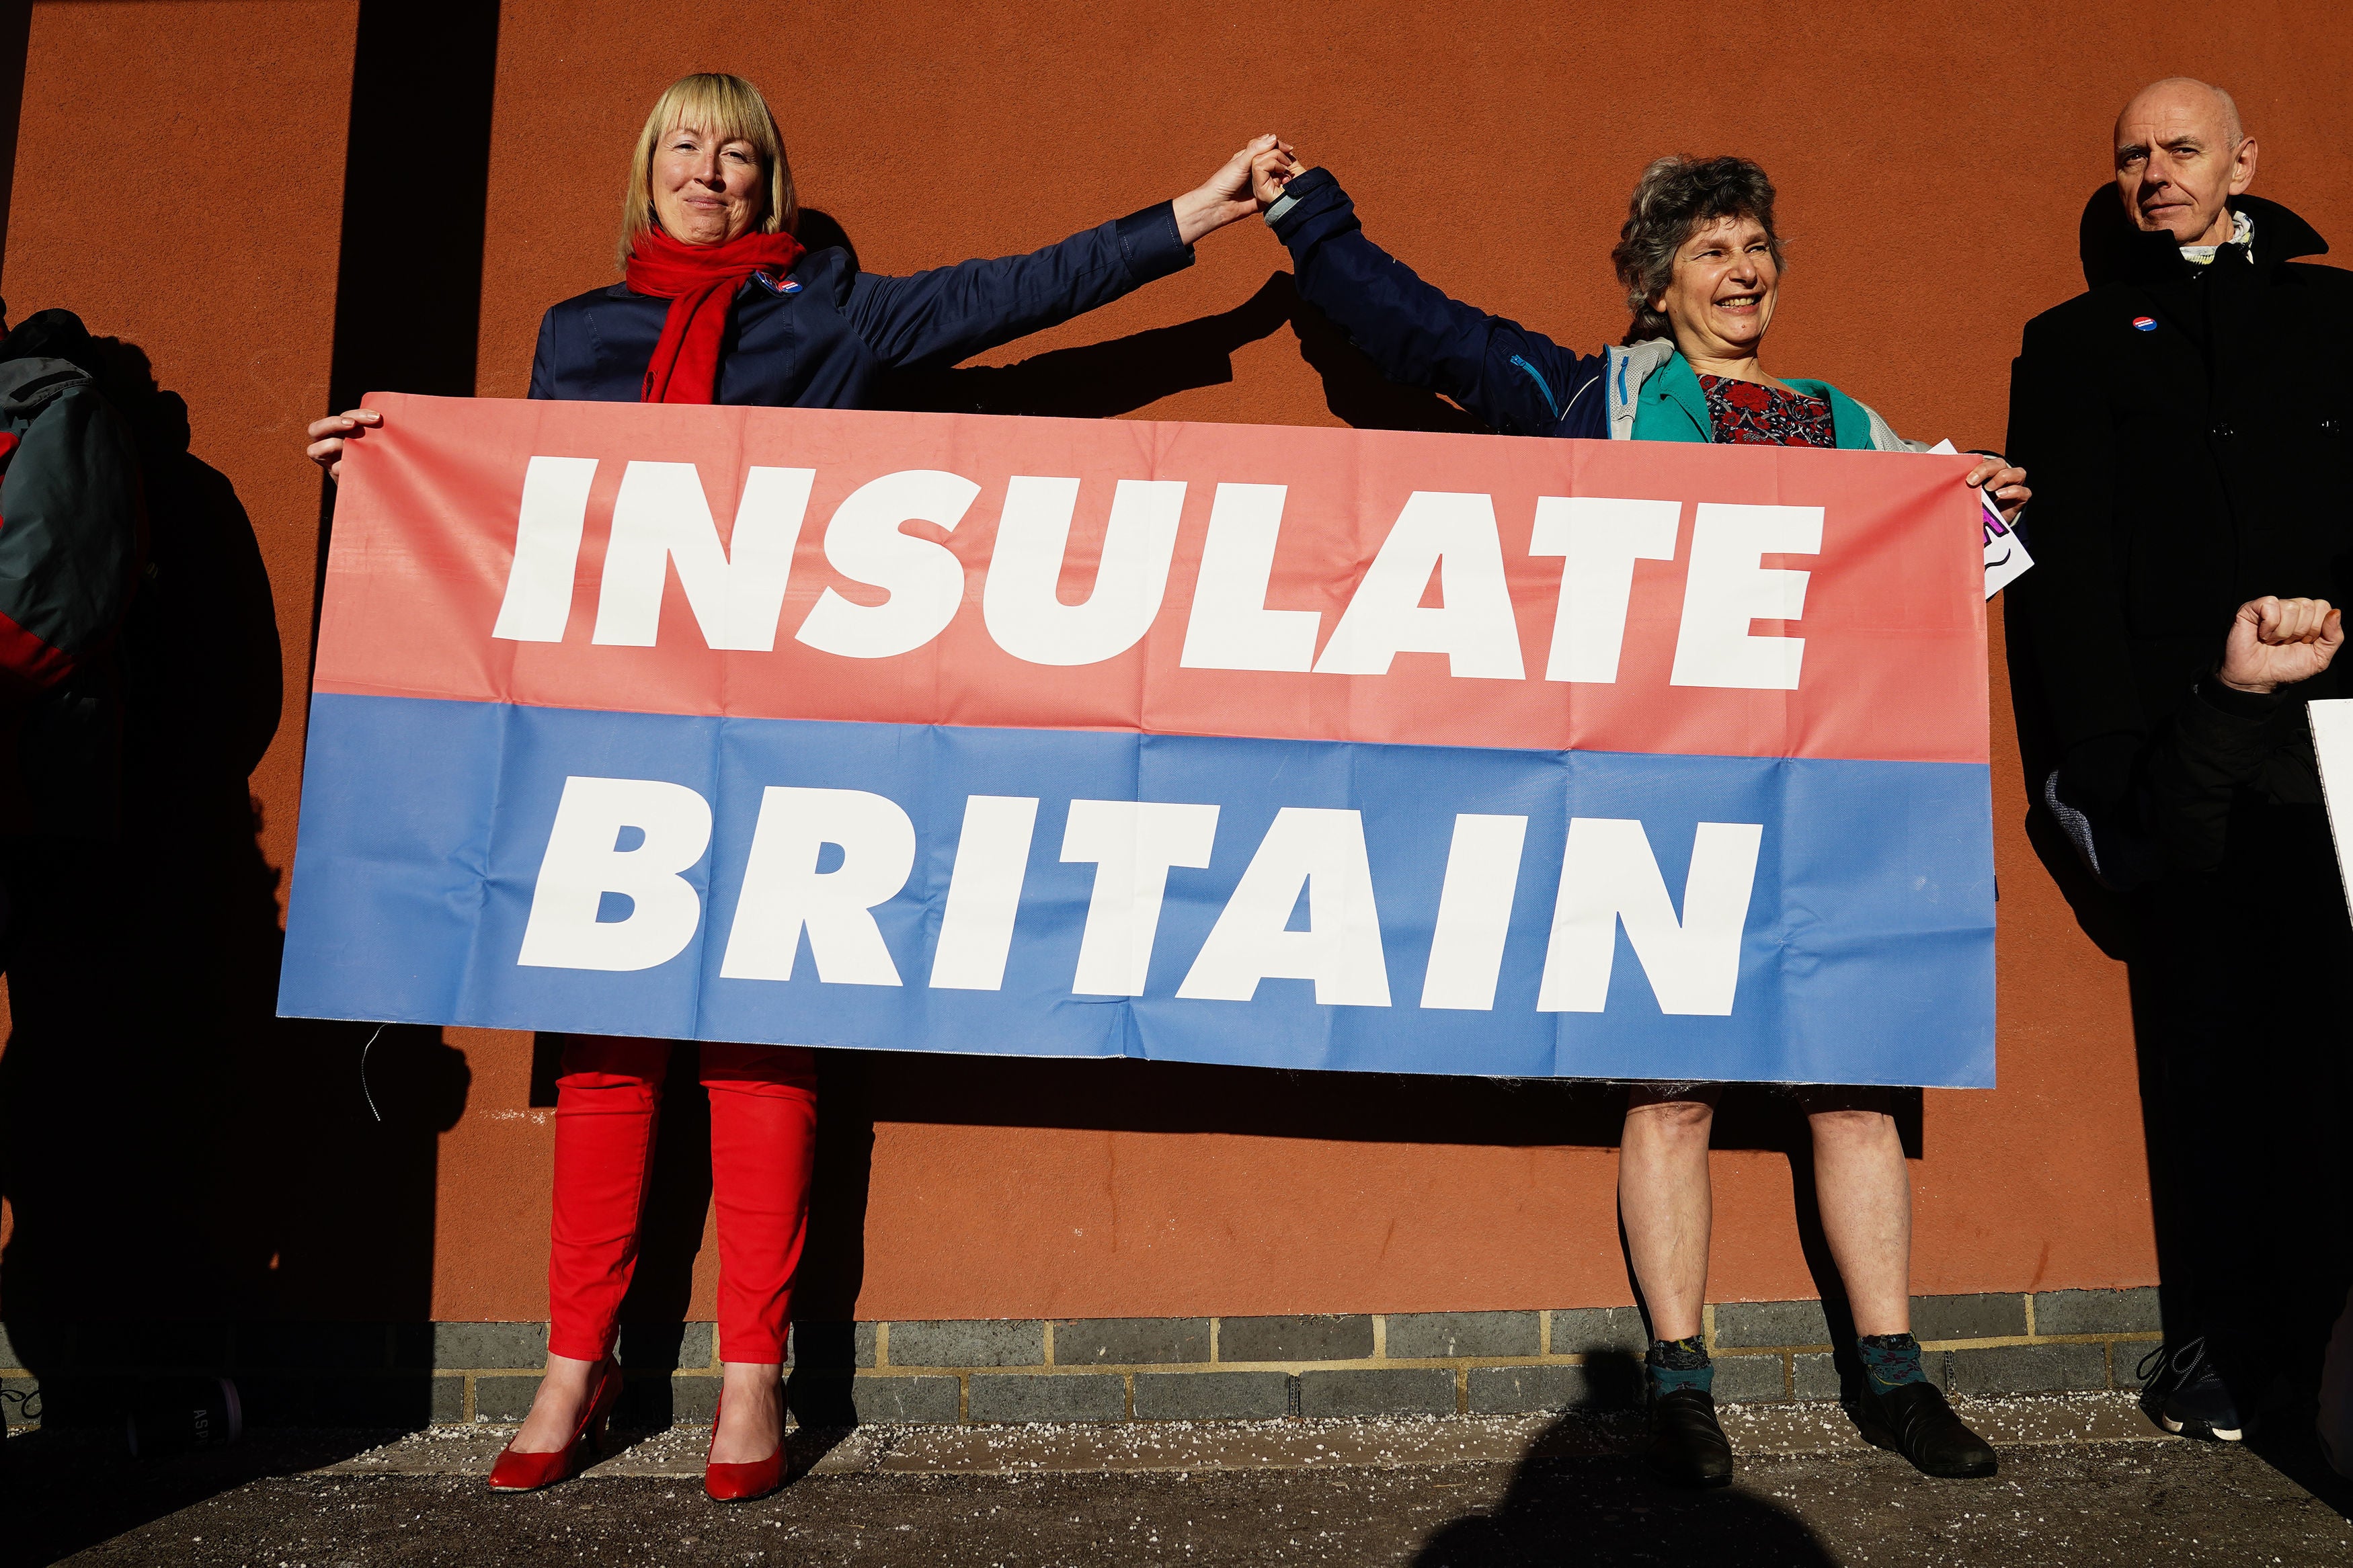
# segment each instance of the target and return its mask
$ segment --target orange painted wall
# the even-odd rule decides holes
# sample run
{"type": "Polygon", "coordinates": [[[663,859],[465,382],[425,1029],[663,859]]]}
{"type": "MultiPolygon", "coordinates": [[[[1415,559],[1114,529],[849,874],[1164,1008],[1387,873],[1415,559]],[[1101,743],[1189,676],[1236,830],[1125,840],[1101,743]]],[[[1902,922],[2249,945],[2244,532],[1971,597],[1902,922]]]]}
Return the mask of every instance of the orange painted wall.
{"type": "MultiPolygon", "coordinates": [[[[1998,445],[2019,326],[2077,289],[2076,215],[2105,170],[2108,121],[2141,81],[2189,70],[2231,85],[2264,147],[2258,189],[2353,245],[2353,173],[2337,132],[2353,13],[2325,4],[2245,4],[2169,26],[2123,3],[1926,6],[1833,0],[1741,19],[1700,4],[1297,4],[876,0],[659,12],[616,0],[507,0],[501,21],[479,391],[520,396],[542,309],[607,280],[625,151],[652,95],[686,69],[733,68],[763,83],[784,120],[804,202],[839,220],[873,271],[1030,247],[1189,186],[1251,133],[1276,128],[1345,179],[1372,233],[1452,292],[1589,349],[1623,328],[1606,258],[1631,179],[1658,153],[1743,151],[1774,173],[1793,259],[1769,363],[1850,388],[1913,436],[1998,445]]],[[[885,1056],[866,1075],[874,1117],[861,1237],[834,1237],[859,1317],[1069,1316],[1561,1307],[1629,1300],[1612,1207],[1614,1164],[1599,1094],[1117,1065],[943,1063],[885,1056]]],[[[325,395],[353,4],[41,5],[37,6],[4,280],[12,302],[64,304],[144,344],[193,408],[198,452],[237,481],[277,578],[293,694],[302,688],[316,492],[294,434],[325,395]],[[129,184],[90,184],[90,137],[137,150],[129,184]]],[[[2021,832],[2025,806],[1997,653],[1994,772],[2000,889],[2000,1088],[1925,1097],[1915,1289],[1956,1292],[2148,1284],[2155,1274],[2124,973],[2086,938],[2021,832]]],[[[527,1037],[450,1030],[473,1075],[463,1116],[440,1139],[430,1299],[437,1318],[541,1317],[550,1113],[530,1108],[527,1037]]],[[[1718,1152],[1717,1299],[1810,1296],[1785,1156],[1759,1147],[1718,1152]]],[[[1205,241],[1193,270],[992,358],[996,363],[1232,311],[1289,263],[1261,226],[1246,224],[1205,241]]],[[[1336,422],[1293,327],[1280,319],[1232,348],[1229,376],[1151,403],[1143,416],[1281,424],[1336,422]]],[[[271,865],[290,855],[301,736],[290,719],[255,784],[271,865]]],[[[690,1310],[708,1316],[713,1250],[704,1239],[690,1310]]],[[[309,1310],[366,1317],[368,1303],[322,1297],[309,1310]]]]}
{"type": "Polygon", "coordinates": [[[262,811],[262,846],[271,866],[290,865],[299,791],[319,500],[316,475],[286,458],[326,392],[332,343],[347,108],[358,0],[181,0],[181,4],[38,4],[34,6],[5,254],[0,275],[12,321],[50,305],[77,310],[93,333],[121,337],[145,349],[161,384],[186,397],[195,454],[230,478],[253,521],[269,573],[287,653],[285,708],[277,743],[251,781],[262,811]]]}

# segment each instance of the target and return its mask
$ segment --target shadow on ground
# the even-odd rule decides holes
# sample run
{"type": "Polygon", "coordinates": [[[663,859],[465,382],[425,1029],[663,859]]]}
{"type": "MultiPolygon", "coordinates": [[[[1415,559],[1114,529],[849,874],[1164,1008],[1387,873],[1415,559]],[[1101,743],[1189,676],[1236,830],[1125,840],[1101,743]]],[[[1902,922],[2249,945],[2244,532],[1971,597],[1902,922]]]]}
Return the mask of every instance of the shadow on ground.
{"type": "Polygon", "coordinates": [[[1736,1488],[1697,1494],[1666,1488],[1640,1462],[1622,1459],[1534,1459],[1519,1467],[1503,1500],[1490,1510],[1464,1516],[1440,1528],[1411,1560],[1416,1568],[1500,1568],[1567,1563],[1736,1564],[1743,1568],[1825,1568],[1839,1562],[1792,1509],[1736,1488]]]}
{"type": "MultiPolygon", "coordinates": [[[[399,1435],[390,1430],[274,1433],[266,1440],[142,1461],[130,1457],[118,1435],[58,1426],[12,1436],[0,1446],[0,1498],[6,1499],[0,1562],[26,1566],[53,1563],[259,1481],[295,1477],[360,1454],[399,1435]]],[[[142,1554],[132,1561],[166,1561],[142,1554]]]]}

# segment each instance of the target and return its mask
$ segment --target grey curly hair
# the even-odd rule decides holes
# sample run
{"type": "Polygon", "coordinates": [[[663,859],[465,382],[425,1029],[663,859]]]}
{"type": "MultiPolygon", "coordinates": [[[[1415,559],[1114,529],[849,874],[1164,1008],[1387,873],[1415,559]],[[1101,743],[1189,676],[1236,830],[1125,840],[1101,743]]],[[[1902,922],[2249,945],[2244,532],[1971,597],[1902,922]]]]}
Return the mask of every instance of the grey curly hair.
{"type": "Polygon", "coordinates": [[[1631,321],[1622,342],[1628,344],[1671,336],[1671,324],[1650,302],[1671,286],[1675,252],[1701,226],[1725,217],[1752,217],[1763,226],[1776,268],[1785,265],[1783,248],[1774,223],[1775,188],[1759,164],[1736,155],[1704,158],[1672,154],[1654,161],[1644,170],[1631,195],[1629,216],[1611,256],[1618,278],[1625,287],[1631,321]]]}

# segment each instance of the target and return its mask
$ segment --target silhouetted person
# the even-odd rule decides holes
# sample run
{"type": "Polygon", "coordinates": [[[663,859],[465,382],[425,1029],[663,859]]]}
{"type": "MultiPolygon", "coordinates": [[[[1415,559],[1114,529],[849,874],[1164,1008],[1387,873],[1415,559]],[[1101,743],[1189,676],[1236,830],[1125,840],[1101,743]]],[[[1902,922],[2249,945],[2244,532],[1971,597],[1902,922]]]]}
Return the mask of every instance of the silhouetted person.
{"type": "Polygon", "coordinates": [[[257,862],[244,779],[276,729],[280,677],[269,588],[248,527],[224,479],[188,455],[185,405],[156,388],[136,347],[91,335],[69,310],[32,314],[0,342],[0,384],[64,391],[39,418],[79,417],[87,428],[35,428],[9,454],[0,489],[0,552],[11,594],[80,590],[85,620],[101,628],[47,691],[0,704],[13,750],[0,785],[0,873],[15,907],[5,936],[14,1036],[0,1066],[0,1169],[16,1216],[0,1297],[29,1363],[46,1360],[47,1322],[68,1316],[185,1318],[220,1310],[200,1214],[219,1140],[204,1130],[225,1075],[205,1048],[216,1009],[153,942],[217,984],[221,920],[158,921],[144,894],[157,885],[201,900],[208,821],[225,821],[246,854],[256,930],[275,932],[275,909],[257,862]],[[44,440],[81,442],[75,501],[41,496],[44,440]],[[42,527],[71,521],[83,556],[33,557],[42,527]],[[142,1014],[161,1002],[169,1022],[158,1032],[142,1014]],[[178,858],[170,873],[153,874],[159,848],[178,858]]]}
{"type": "MultiPolygon", "coordinates": [[[[157,383],[137,345],[89,332],[69,310],[31,315],[0,343],[0,373],[19,360],[63,362],[89,375],[126,429],[145,504],[145,561],[107,659],[120,761],[106,804],[114,826],[69,844],[51,919],[20,924],[8,968],[11,1035],[0,1061],[0,1183],[16,1217],[0,1270],[8,1335],[41,1386],[45,1421],[64,1426],[121,1421],[123,1371],[152,1366],[226,1371],[228,1318],[254,1326],[237,1338],[239,1367],[271,1367],[287,1342],[260,1324],[269,1319],[427,1320],[437,1137],[463,1107],[464,1058],[427,1030],[387,1030],[358,1070],[370,1028],[274,1017],[280,947],[276,873],[261,855],[248,776],[272,742],[281,711],[282,664],[271,586],[250,521],[229,480],[193,453],[185,404],[157,383]]],[[[331,1380],[273,1376],[242,1384],[254,1425],[419,1426],[430,1417],[431,1385],[420,1366],[410,1376],[331,1380]]]]}
{"type": "MultiPolygon", "coordinates": [[[[25,1038],[28,1021],[107,998],[99,987],[52,984],[53,977],[104,972],[112,948],[106,895],[121,830],[123,681],[118,643],[142,554],[142,516],[137,460],[129,430],[86,369],[48,352],[39,319],[0,342],[0,971],[8,974],[14,1037],[25,1038]]],[[[76,1174],[44,1160],[25,1131],[79,1109],[69,1083],[51,1078],[37,1045],[0,1056],[0,1178],[16,1215],[9,1258],[68,1234],[43,1199],[48,1190],[70,1190],[76,1174]]],[[[11,1269],[4,1299],[13,1323],[61,1308],[11,1269]]],[[[41,1329],[29,1325],[13,1336],[28,1363],[47,1360],[52,1350],[41,1329]]]]}
{"type": "Polygon", "coordinates": [[[0,886],[6,913],[0,926],[0,967],[25,930],[61,919],[87,869],[76,869],[89,845],[111,841],[119,830],[121,687],[115,644],[132,595],[142,552],[142,517],[137,458],[129,431],[88,372],[64,359],[31,353],[16,334],[0,346],[0,886]]]}

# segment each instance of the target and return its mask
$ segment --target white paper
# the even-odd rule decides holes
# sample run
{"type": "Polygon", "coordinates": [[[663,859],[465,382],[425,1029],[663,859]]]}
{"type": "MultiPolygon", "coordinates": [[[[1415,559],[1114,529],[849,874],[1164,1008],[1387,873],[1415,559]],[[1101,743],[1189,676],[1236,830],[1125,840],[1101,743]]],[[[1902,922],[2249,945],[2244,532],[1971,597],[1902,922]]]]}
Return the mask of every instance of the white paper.
{"type": "Polygon", "coordinates": [[[2353,699],[2314,700],[2306,704],[2340,875],[2347,880],[2348,902],[2353,902],[2353,875],[2348,875],[2348,846],[2353,846],[2353,699]]]}
{"type": "MultiPolygon", "coordinates": [[[[2024,543],[2002,518],[1993,498],[1981,489],[1978,493],[1982,514],[1984,551],[1985,597],[1989,600],[2035,564],[2024,543]]],[[[1929,448],[1932,454],[1958,455],[1948,438],[1929,448]]]]}
{"type": "Polygon", "coordinates": [[[2000,516],[1990,497],[1980,497],[1984,509],[1985,595],[1988,600],[2035,564],[2022,540],[2000,516]]]}

